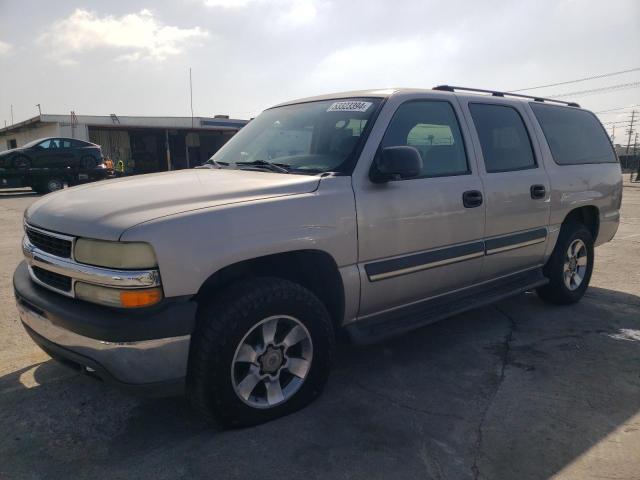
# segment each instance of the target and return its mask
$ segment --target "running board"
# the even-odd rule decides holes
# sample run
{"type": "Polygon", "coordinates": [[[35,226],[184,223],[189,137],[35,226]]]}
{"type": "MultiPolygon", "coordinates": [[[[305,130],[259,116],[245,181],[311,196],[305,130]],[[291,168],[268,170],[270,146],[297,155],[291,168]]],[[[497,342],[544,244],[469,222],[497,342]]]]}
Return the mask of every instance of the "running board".
{"type": "Polygon", "coordinates": [[[549,280],[543,275],[541,268],[528,271],[467,288],[463,290],[418,302],[409,306],[381,313],[361,320],[357,320],[344,327],[355,344],[369,344],[410,331],[414,329],[460,313],[496,302],[501,300],[547,284],[549,280]]]}

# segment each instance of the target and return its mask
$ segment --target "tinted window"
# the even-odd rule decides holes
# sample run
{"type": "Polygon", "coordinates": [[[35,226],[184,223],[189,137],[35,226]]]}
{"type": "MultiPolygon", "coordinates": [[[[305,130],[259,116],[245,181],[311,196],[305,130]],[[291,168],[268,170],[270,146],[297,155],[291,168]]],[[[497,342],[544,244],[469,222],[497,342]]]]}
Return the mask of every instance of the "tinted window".
{"type": "Polygon", "coordinates": [[[595,116],[587,111],[573,108],[530,103],[531,107],[541,126],[555,162],[561,165],[592,163],[615,162],[617,161],[609,140],[608,136],[595,116]]]}
{"type": "Polygon", "coordinates": [[[487,172],[499,172],[532,168],[536,165],[530,139],[520,114],[513,108],[508,106],[471,103],[469,106],[480,142],[487,172]]]}
{"type": "Polygon", "coordinates": [[[60,142],[62,148],[70,148],[71,146],[71,141],[67,139],[61,139],[60,142]]]}
{"type": "Polygon", "coordinates": [[[456,116],[452,107],[448,102],[440,101],[415,101],[402,104],[396,112],[386,132],[381,144],[382,147],[395,146],[413,146],[419,151],[423,161],[422,177],[442,176],[463,174],[469,172],[462,136],[456,116]]]}

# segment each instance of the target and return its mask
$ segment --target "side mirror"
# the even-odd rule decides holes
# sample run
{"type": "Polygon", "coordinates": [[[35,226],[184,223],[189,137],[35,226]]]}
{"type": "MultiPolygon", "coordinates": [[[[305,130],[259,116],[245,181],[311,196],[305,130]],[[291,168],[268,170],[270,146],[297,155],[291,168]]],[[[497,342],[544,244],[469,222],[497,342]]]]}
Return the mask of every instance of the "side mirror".
{"type": "Polygon", "coordinates": [[[375,158],[374,167],[371,173],[371,179],[376,183],[381,183],[396,180],[414,178],[420,175],[423,167],[423,163],[420,154],[416,148],[411,146],[392,146],[383,148],[379,155],[375,158]]]}

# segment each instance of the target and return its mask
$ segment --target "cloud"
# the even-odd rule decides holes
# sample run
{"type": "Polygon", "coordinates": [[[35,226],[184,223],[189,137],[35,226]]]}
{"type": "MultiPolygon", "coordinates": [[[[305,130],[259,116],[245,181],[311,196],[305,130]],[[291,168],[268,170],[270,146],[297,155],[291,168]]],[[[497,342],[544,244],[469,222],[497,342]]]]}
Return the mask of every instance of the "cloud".
{"type": "Polygon", "coordinates": [[[432,34],[392,39],[380,42],[358,43],[334,51],[323,58],[311,72],[307,81],[315,87],[327,90],[338,89],[381,87],[429,87],[425,80],[445,70],[448,64],[455,61],[461,51],[462,37],[437,32],[432,34]]]}
{"type": "Polygon", "coordinates": [[[11,44],[4,42],[0,40],[0,57],[3,56],[9,56],[13,51],[13,47],[11,44]]]}
{"type": "Polygon", "coordinates": [[[50,46],[54,53],[68,62],[73,62],[72,55],[101,48],[111,48],[122,52],[118,59],[123,60],[134,60],[147,59],[160,61],[182,52],[185,46],[208,36],[208,32],[199,27],[183,28],[162,24],[148,9],[118,17],[110,15],[100,17],[96,13],[81,9],[77,9],[68,17],[56,22],[40,37],[40,41],[50,46]]]}
{"type": "Polygon", "coordinates": [[[317,14],[317,10],[316,1],[312,0],[204,0],[204,5],[210,7],[228,9],[239,9],[251,6],[258,7],[266,7],[270,12],[277,11],[277,16],[281,23],[297,26],[309,23],[314,20],[317,14]]]}
{"type": "Polygon", "coordinates": [[[242,8],[256,0],[204,0],[204,5],[210,7],[233,8],[242,8]]]}
{"type": "Polygon", "coordinates": [[[305,24],[313,21],[317,14],[316,6],[312,0],[295,0],[289,2],[289,10],[281,17],[286,21],[292,24],[297,25],[305,24]]]}

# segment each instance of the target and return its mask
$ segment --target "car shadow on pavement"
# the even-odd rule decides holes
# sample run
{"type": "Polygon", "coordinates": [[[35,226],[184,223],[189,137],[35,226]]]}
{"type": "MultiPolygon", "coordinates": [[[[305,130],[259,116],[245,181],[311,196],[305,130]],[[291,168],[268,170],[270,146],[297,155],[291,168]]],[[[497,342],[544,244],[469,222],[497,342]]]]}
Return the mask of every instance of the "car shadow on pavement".
{"type": "Polygon", "coordinates": [[[579,457],[640,413],[640,296],[592,287],[580,304],[562,307],[548,305],[529,293],[437,323],[379,344],[360,348],[340,347],[326,391],[317,402],[297,413],[258,427],[231,431],[204,425],[189,409],[184,398],[142,399],[125,395],[104,384],[49,361],[0,377],[0,459],[0,478],[20,478],[24,476],[94,478],[281,478],[283,471],[295,478],[548,478],[574,463],[579,457]]]}

